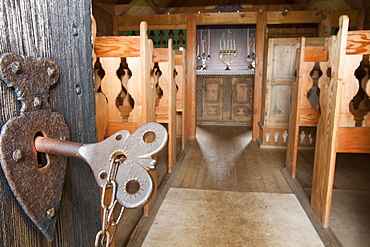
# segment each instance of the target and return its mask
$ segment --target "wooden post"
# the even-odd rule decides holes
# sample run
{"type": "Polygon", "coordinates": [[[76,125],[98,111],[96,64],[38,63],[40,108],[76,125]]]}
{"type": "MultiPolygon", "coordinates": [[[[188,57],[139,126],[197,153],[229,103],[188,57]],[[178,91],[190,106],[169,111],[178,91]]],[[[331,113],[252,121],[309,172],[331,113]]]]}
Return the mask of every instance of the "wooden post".
{"type": "Polygon", "coordinates": [[[188,105],[187,103],[188,121],[187,125],[188,131],[188,137],[191,139],[195,139],[196,129],[196,47],[196,20],[195,15],[197,14],[191,13],[186,14],[187,24],[187,47],[186,51],[187,51],[186,55],[187,59],[187,71],[188,93],[188,105]]]}
{"type": "Polygon", "coordinates": [[[319,25],[319,32],[318,36],[321,37],[330,37],[331,33],[331,25],[332,11],[328,10],[324,11],[321,11],[321,21],[319,25]]]}
{"type": "Polygon", "coordinates": [[[253,109],[254,107],[253,122],[253,132],[252,137],[255,141],[259,136],[260,131],[259,124],[262,118],[261,113],[262,115],[262,95],[263,81],[264,59],[264,50],[266,38],[267,24],[267,18],[266,12],[258,12],[257,15],[256,38],[256,63],[254,83],[254,104],[253,109]]]}

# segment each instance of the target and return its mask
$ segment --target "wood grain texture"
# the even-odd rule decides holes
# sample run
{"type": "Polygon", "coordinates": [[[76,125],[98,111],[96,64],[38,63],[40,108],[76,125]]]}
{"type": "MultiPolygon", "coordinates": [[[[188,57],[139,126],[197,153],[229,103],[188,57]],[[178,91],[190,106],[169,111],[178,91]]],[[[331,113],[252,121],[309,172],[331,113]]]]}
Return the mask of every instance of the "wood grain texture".
{"type": "Polygon", "coordinates": [[[102,36],[100,37],[96,37],[95,41],[94,50],[97,57],[140,57],[140,36],[102,36]]]}
{"type": "MultiPolygon", "coordinates": [[[[95,132],[95,117],[91,36],[91,22],[90,1],[59,1],[55,0],[21,1],[4,0],[0,4],[0,53],[12,52],[33,57],[48,57],[56,62],[61,72],[59,82],[51,89],[50,102],[53,110],[63,115],[69,128],[71,141],[90,143],[96,141],[95,132]]],[[[62,196],[61,206],[57,213],[56,235],[53,242],[48,243],[41,233],[25,214],[11,192],[1,170],[0,174],[0,238],[3,246],[93,246],[95,235],[100,228],[99,217],[99,191],[90,168],[86,163],[79,160],[70,158],[68,164],[62,196]]],[[[19,105],[15,100],[14,92],[5,87],[2,82],[0,87],[1,103],[1,126],[10,117],[18,115],[19,105]]]]}
{"type": "Polygon", "coordinates": [[[336,146],[337,152],[350,153],[370,153],[370,127],[339,127],[338,130],[337,136],[338,142],[337,140],[336,146]]]}
{"type": "Polygon", "coordinates": [[[365,30],[367,31],[352,31],[348,32],[346,54],[351,55],[358,54],[365,55],[369,55],[370,53],[370,30],[365,30]]]}

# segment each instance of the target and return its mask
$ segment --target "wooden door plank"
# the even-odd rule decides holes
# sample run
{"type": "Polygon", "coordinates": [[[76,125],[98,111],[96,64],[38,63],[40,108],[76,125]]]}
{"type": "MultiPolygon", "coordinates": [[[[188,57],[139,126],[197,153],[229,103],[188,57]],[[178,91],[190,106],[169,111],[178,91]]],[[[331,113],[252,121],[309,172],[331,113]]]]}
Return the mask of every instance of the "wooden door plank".
{"type": "MultiPolygon", "coordinates": [[[[69,128],[71,141],[79,142],[92,143],[96,141],[92,56],[91,32],[91,2],[87,0],[73,0],[69,1],[47,0],[34,1],[31,5],[21,1],[3,0],[1,4],[0,13],[0,53],[10,52],[35,58],[38,57],[49,58],[56,62],[61,72],[59,82],[51,89],[50,100],[52,110],[61,114],[65,119],[69,128]]],[[[26,215],[11,191],[2,171],[0,173],[0,232],[1,246],[30,246],[34,247],[43,246],[93,246],[96,234],[100,228],[99,211],[100,205],[99,190],[89,166],[85,162],[69,157],[60,208],[57,212],[56,235],[53,242],[48,243],[40,231],[26,215]]],[[[1,103],[1,113],[0,126],[11,117],[18,115],[19,111],[19,105],[16,101],[14,92],[6,87],[2,82],[0,87],[1,103]]]]}

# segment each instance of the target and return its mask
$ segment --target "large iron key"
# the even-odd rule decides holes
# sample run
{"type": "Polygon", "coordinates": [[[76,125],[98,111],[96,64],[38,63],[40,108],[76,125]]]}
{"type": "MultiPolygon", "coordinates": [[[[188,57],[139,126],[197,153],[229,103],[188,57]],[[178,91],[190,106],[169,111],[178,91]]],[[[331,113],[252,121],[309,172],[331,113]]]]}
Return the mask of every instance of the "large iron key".
{"type": "Polygon", "coordinates": [[[145,205],[150,197],[153,189],[153,181],[147,170],[153,169],[156,162],[151,157],[163,149],[168,139],[167,131],[160,123],[146,123],[140,127],[132,134],[126,130],[122,130],[117,132],[108,138],[98,143],[90,144],[84,144],[43,137],[36,137],[35,142],[35,146],[37,151],[49,154],[54,154],[83,159],[89,164],[94,174],[97,184],[102,188],[106,180],[111,161],[116,158],[124,156],[125,160],[118,168],[116,177],[117,189],[116,196],[119,203],[126,208],[135,208],[145,205]]]}

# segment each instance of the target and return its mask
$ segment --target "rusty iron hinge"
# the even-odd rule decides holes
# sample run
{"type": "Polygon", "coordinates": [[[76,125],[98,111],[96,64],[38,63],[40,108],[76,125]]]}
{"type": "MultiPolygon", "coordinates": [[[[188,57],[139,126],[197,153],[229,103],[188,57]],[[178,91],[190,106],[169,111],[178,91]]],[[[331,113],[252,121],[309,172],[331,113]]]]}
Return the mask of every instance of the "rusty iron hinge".
{"type": "Polygon", "coordinates": [[[116,177],[117,187],[117,201],[126,208],[133,208],[145,205],[151,196],[153,188],[153,181],[147,170],[154,168],[155,161],[151,157],[160,151],[166,144],[168,137],[166,129],[158,123],[146,123],[131,134],[128,130],[122,130],[101,142],[92,144],[84,144],[67,141],[69,134],[68,128],[62,116],[58,113],[51,111],[49,100],[49,88],[59,80],[59,69],[55,62],[49,59],[35,59],[10,53],[6,53],[0,56],[0,78],[7,86],[15,89],[17,99],[21,101],[20,116],[9,119],[2,127],[0,138],[0,160],[2,168],[12,191],[26,213],[42,232],[49,242],[53,239],[57,212],[59,208],[67,162],[67,156],[81,159],[87,162],[93,171],[97,183],[101,188],[106,180],[111,160],[122,155],[126,157],[124,163],[119,166],[116,177]],[[134,184],[135,189],[129,189],[129,184],[134,184]]]}

